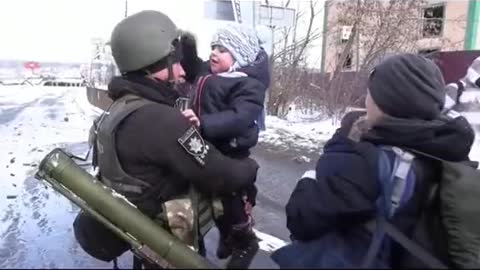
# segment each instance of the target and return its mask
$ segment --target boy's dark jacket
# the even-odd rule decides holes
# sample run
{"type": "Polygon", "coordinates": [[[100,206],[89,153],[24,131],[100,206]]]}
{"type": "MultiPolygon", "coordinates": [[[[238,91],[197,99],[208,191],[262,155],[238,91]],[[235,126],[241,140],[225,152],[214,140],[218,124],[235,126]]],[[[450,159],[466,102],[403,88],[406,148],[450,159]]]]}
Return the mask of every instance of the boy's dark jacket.
{"type": "MultiPolygon", "coordinates": [[[[378,174],[379,145],[388,145],[417,150],[446,160],[456,162],[469,160],[468,156],[474,140],[474,132],[465,118],[443,119],[431,121],[395,119],[375,127],[362,136],[362,140],[358,143],[348,137],[353,123],[360,116],[357,112],[348,114],[342,122],[342,126],[326,144],[323,153],[316,165],[316,179],[301,179],[297,184],[286,206],[287,226],[294,238],[303,241],[313,241],[334,232],[351,232],[361,227],[363,223],[376,217],[376,202],[380,192],[378,174]]],[[[428,187],[439,179],[440,168],[431,161],[418,156],[413,165],[417,180],[413,196],[407,204],[399,210],[392,223],[411,238],[422,211],[422,207],[429,191],[428,187]]],[[[424,243],[426,248],[433,251],[433,254],[443,254],[442,246],[435,242],[441,239],[435,239],[436,232],[433,230],[435,221],[432,217],[429,221],[430,226],[426,239],[435,240],[424,243]]],[[[402,252],[397,252],[393,259],[394,266],[396,259],[401,260],[402,252]]],[[[369,239],[365,239],[365,246],[368,246],[369,239]]]]}

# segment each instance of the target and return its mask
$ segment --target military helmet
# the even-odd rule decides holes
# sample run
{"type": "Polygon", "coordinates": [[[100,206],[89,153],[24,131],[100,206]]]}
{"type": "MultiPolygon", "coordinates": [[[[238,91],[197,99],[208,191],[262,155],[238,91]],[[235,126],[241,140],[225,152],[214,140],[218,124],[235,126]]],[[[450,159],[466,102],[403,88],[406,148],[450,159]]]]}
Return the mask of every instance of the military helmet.
{"type": "Polygon", "coordinates": [[[172,42],[178,38],[181,33],[171,19],[166,15],[160,12],[151,10],[145,10],[132,15],[124,19],[116,25],[111,35],[110,44],[113,56],[120,72],[124,73],[142,69],[156,63],[170,55],[176,50],[172,42]]]}

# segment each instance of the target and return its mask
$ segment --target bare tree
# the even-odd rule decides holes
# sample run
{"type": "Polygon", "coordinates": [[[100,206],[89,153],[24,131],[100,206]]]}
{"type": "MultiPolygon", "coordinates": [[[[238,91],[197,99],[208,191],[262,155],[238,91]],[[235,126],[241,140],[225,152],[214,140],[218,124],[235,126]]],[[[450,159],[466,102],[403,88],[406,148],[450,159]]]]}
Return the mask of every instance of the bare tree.
{"type": "Polygon", "coordinates": [[[384,58],[398,53],[411,52],[416,53],[429,42],[434,43],[436,47],[458,49],[463,43],[463,39],[452,40],[438,34],[433,38],[427,34],[437,27],[440,20],[442,24],[456,25],[460,31],[465,25],[465,15],[447,21],[443,19],[425,19],[424,15],[428,0],[328,0],[329,14],[326,33],[315,28],[314,23],[322,9],[318,8],[315,1],[310,0],[308,10],[299,14],[293,27],[278,29],[276,34],[282,37],[275,45],[275,53],[272,60],[274,62],[271,95],[268,106],[270,114],[284,116],[288,111],[289,103],[294,102],[306,111],[321,110],[327,117],[340,118],[349,106],[361,106],[366,92],[366,82],[371,69],[384,58]],[[306,68],[304,64],[313,41],[323,36],[327,50],[325,72],[306,68]],[[303,34],[298,32],[299,19],[306,19],[308,26],[303,34]],[[346,29],[351,33],[347,37],[343,35],[346,29]]]}
{"type": "Polygon", "coordinates": [[[344,1],[332,1],[334,10],[337,15],[329,21],[327,37],[328,47],[333,50],[329,65],[330,76],[319,88],[323,91],[325,112],[332,117],[343,115],[348,106],[361,104],[362,99],[366,92],[366,80],[369,73],[375,65],[387,56],[405,52],[417,52],[419,42],[423,37],[423,20],[421,12],[427,1],[421,0],[392,0],[388,1],[368,0],[348,0],[344,1]],[[344,27],[352,27],[348,40],[339,38],[344,27]]]}
{"type": "MultiPolygon", "coordinates": [[[[299,94],[302,89],[302,83],[301,76],[304,72],[304,68],[307,52],[313,42],[321,37],[321,33],[320,29],[315,27],[315,20],[319,18],[318,14],[322,11],[318,7],[318,1],[310,0],[308,10],[298,12],[293,27],[276,29],[276,35],[280,35],[281,38],[276,41],[274,53],[272,59],[272,83],[268,107],[270,114],[276,115],[282,117],[287,113],[289,104],[294,100],[299,98],[299,94]],[[306,19],[306,29],[305,33],[300,33],[299,29],[300,21],[306,19]]],[[[291,2],[287,1],[284,7],[289,7],[291,2]]]]}

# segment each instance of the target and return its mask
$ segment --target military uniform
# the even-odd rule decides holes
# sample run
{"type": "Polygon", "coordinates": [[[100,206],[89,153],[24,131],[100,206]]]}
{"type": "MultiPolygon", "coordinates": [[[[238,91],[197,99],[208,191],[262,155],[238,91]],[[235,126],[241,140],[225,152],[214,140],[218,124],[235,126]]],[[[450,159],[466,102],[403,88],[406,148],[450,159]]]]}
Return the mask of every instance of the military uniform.
{"type": "MultiPolygon", "coordinates": [[[[142,181],[137,186],[153,187],[161,183],[165,187],[161,189],[170,191],[162,200],[168,200],[185,193],[191,183],[201,192],[212,194],[227,194],[254,182],[258,166],[253,159],[239,160],[232,159],[223,155],[213,146],[203,139],[199,133],[174,106],[177,95],[166,84],[135,76],[131,76],[124,78],[114,78],[109,87],[109,95],[115,100],[117,105],[125,106],[140,99],[149,101],[124,118],[115,128],[113,137],[115,144],[115,151],[124,173],[142,181]]],[[[99,155],[99,161],[100,175],[109,181],[121,183],[120,179],[124,176],[117,176],[118,168],[111,166],[110,156],[104,159],[99,155]],[[110,179],[112,176],[118,179],[110,179]]],[[[97,129],[99,139],[106,135],[106,143],[112,129],[104,129],[110,114],[105,114],[104,119],[100,119],[97,129]]],[[[101,141],[97,148],[100,154],[105,146],[101,141]]]]}
{"type": "MultiPolygon", "coordinates": [[[[181,113],[175,105],[180,95],[172,87],[172,64],[179,61],[179,31],[168,17],[158,11],[144,11],[126,18],[115,27],[111,40],[112,53],[123,76],[113,78],[108,87],[108,95],[115,101],[95,122],[90,138],[94,148],[93,164],[98,167],[98,179],[124,196],[146,214],[152,218],[158,219],[176,235],[190,243],[193,237],[206,232],[201,232],[202,225],[208,221],[204,204],[196,195],[202,194],[208,198],[218,195],[227,194],[253,184],[259,165],[252,159],[237,160],[224,156],[213,146],[204,140],[200,134],[181,113]],[[169,72],[169,81],[162,81],[148,76],[167,67],[169,72]],[[184,213],[178,214],[178,209],[183,207],[184,213]],[[195,216],[196,222],[191,223],[191,216],[195,216]]],[[[117,257],[128,249],[116,248],[118,241],[111,241],[113,237],[106,237],[102,225],[84,215],[79,215],[75,222],[75,234],[83,249],[96,258],[108,261],[117,257]],[[101,252],[100,256],[94,252],[101,252]]]]}

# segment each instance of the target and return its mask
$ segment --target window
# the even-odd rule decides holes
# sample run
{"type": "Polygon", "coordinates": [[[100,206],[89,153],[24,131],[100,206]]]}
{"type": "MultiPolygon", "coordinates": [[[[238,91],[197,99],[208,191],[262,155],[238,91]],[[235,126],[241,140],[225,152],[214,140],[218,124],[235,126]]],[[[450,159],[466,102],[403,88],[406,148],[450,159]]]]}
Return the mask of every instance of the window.
{"type": "Polygon", "coordinates": [[[213,1],[208,1],[204,2],[205,13],[204,13],[206,18],[211,19],[230,21],[235,21],[235,17],[233,8],[232,3],[231,1],[220,0],[217,0],[213,1]]]}
{"type": "MultiPolygon", "coordinates": [[[[342,65],[342,69],[345,70],[351,70],[352,68],[353,62],[353,58],[352,53],[348,53],[345,59],[345,60],[342,65]]],[[[341,54],[338,54],[338,58],[340,61],[341,54]]]]}
{"type": "Polygon", "coordinates": [[[423,28],[422,35],[424,38],[439,37],[442,35],[443,29],[445,9],[445,5],[441,5],[431,6],[423,9],[423,28]]]}

